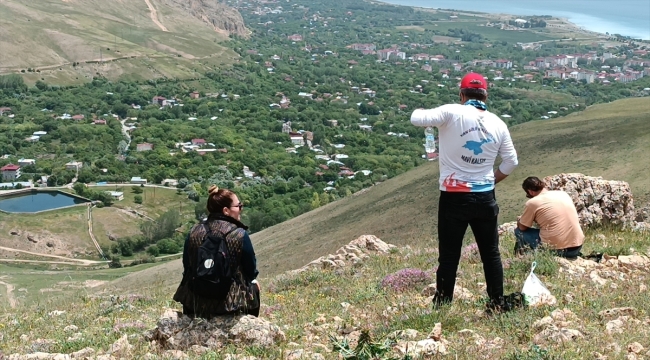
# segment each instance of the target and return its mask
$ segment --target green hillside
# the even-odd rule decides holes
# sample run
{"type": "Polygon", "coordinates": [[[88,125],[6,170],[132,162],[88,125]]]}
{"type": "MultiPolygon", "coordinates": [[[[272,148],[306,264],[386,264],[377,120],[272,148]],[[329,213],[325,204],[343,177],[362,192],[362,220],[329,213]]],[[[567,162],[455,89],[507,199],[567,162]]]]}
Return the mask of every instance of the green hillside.
{"type": "MultiPolygon", "coordinates": [[[[586,111],[550,121],[536,121],[516,126],[511,130],[519,156],[520,165],[512,175],[497,187],[497,195],[501,210],[500,223],[514,220],[522,208],[524,201],[520,186],[524,178],[531,175],[542,177],[564,172],[576,172],[629,182],[638,204],[646,204],[650,199],[650,184],[647,180],[647,162],[642,154],[650,149],[650,103],[645,99],[627,99],[608,104],[590,107],[586,111]]],[[[362,234],[373,234],[387,242],[400,245],[408,244],[426,246],[435,244],[438,194],[438,164],[434,162],[417,168],[393,179],[377,185],[351,197],[345,198],[252,235],[262,277],[269,277],[301,266],[320,256],[328,254],[362,234]]],[[[179,260],[127,276],[114,282],[113,286],[126,289],[138,288],[151,284],[176,286],[183,269],[179,260]]]]}

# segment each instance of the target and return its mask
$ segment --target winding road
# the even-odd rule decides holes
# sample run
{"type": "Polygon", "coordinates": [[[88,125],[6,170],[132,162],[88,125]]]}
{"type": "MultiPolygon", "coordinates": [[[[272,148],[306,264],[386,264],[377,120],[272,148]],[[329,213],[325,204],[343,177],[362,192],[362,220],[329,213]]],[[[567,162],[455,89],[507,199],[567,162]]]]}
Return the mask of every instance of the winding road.
{"type": "Polygon", "coordinates": [[[159,20],[157,15],[157,11],[151,2],[151,0],[145,0],[146,3],[150,11],[150,15],[153,22],[163,31],[168,32],[168,30],[159,20]]]}

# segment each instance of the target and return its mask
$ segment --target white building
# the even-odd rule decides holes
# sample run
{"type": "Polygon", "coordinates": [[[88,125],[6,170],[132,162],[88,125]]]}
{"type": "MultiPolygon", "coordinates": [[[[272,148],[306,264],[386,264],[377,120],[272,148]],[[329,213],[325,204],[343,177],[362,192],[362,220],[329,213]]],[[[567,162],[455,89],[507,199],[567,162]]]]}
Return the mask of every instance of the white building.
{"type": "Polygon", "coordinates": [[[147,179],[144,179],[140,177],[132,177],[130,182],[133,184],[147,184],[147,179]]]}
{"type": "Polygon", "coordinates": [[[178,180],[174,179],[165,179],[160,183],[165,186],[176,187],[178,184],[178,180]]]}
{"type": "Polygon", "coordinates": [[[22,158],[18,160],[18,165],[22,166],[35,165],[35,160],[33,159],[26,159],[22,158]]]}
{"type": "Polygon", "coordinates": [[[82,162],[72,161],[65,165],[67,171],[68,170],[74,171],[78,171],[83,167],[83,163],[82,162]]]}
{"type": "Polygon", "coordinates": [[[248,166],[244,166],[243,169],[243,173],[245,177],[249,178],[253,178],[255,175],[255,173],[254,172],[250,170],[248,166]]]}
{"type": "Polygon", "coordinates": [[[106,193],[108,193],[114,201],[120,201],[124,199],[124,195],[123,192],[111,191],[106,191],[106,193]]]}

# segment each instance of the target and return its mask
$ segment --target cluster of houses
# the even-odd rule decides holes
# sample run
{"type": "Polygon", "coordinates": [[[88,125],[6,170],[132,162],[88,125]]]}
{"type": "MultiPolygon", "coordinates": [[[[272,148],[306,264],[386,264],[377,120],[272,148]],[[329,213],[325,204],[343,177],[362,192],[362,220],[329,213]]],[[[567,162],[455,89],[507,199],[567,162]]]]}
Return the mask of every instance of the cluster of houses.
{"type": "MultiPolygon", "coordinates": [[[[7,181],[14,181],[18,180],[21,176],[21,168],[31,165],[35,165],[37,160],[31,159],[20,158],[22,159],[17,160],[18,164],[11,163],[4,166],[0,169],[2,176],[2,180],[7,181]]],[[[78,172],[83,166],[82,162],[75,161],[71,161],[65,164],[66,171],[67,170],[78,172]]],[[[47,181],[47,179],[44,180],[47,181]]]]}
{"type": "MultiPolygon", "coordinates": [[[[584,80],[588,83],[599,81],[606,84],[612,81],[627,82],[637,80],[650,73],[650,60],[635,57],[648,55],[646,50],[636,50],[633,54],[634,58],[626,60],[622,69],[603,65],[599,71],[580,69],[578,65],[578,59],[586,60],[586,64],[591,65],[593,61],[604,62],[617,56],[610,52],[606,52],[600,57],[596,51],[591,51],[587,53],[569,54],[562,54],[537,58],[523,65],[523,70],[542,73],[545,77],[552,78],[584,80]],[[632,67],[643,67],[644,71],[631,69],[632,67]]],[[[396,46],[376,51],[376,45],[369,43],[355,43],[346,47],[360,52],[365,55],[376,55],[379,61],[393,60],[397,61],[404,60],[415,62],[425,61],[421,69],[429,72],[433,71],[433,64],[446,64],[455,71],[461,71],[464,66],[476,66],[491,67],[497,69],[509,70],[517,67],[510,59],[484,60],[476,59],[462,64],[448,60],[442,55],[433,55],[425,53],[418,53],[407,57],[405,52],[396,46]]],[[[519,78],[531,82],[535,74],[530,73],[523,75],[519,74],[519,78]]],[[[449,72],[448,68],[441,71],[449,72]]]]}

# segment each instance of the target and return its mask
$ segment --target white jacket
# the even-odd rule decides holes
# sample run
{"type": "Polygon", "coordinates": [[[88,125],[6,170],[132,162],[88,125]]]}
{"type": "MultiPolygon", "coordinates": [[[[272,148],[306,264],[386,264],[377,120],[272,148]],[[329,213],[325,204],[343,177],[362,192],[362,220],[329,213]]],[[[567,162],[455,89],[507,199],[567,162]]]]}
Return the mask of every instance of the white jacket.
{"type": "Polygon", "coordinates": [[[496,115],[487,111],[481,111],[470,105],[454,104],[449,104],[432,109],[419,109],[414,111],[411,117],[411,124],[420,127],[437,127],[439,131],[440,190],[451,192],[479,192],[490,191],[494,189],[495,179],[493,169],[497,154],[503,159],[498,169],[508,176],[518,164],[517,155],[507,125],[496,115]]]}

